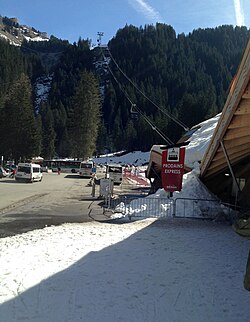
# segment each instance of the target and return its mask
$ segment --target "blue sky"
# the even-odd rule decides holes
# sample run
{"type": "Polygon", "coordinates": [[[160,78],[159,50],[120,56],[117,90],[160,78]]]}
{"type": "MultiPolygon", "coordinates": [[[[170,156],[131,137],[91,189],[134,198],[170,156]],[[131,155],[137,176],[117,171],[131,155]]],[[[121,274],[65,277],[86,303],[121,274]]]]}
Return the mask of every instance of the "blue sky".
{"type": "Polygon", "coordinates": [[[171,25],[176,30],[177,34],[184,32],[186,34],[194,29],[220,26],[224,24],[237,25],[245,25],[250,29],[250,0],[0,0],[0,16],[17,17],[20,24],[25,24],[39,30],[62,39],[66,39],[72,42],[77,41],[80,36],[84,39],[90,38],[96,44],[97,32],[105,32],[101,43],[107,43],[116,33],[119,28],[123,28],[127,24],[131,24],[139,27],[148,24],[154,24],[157,22],[162,22],[171,25]]]}

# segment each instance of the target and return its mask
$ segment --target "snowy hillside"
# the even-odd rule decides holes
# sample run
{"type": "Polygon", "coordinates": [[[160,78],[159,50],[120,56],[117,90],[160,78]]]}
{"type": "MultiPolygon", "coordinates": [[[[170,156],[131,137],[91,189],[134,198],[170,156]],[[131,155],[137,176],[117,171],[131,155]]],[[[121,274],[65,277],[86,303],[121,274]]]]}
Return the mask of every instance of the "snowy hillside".
{"type": "Polygon", "coordinates": [[[49,93],[51,86],[52,76],[49,76],[45,75],[40,77],[36,80],[36,81],[34,85],[36,97],[35,102],[35,109],[38,113],[39,110],[39,107],[42,102],[46,102],[48,98],[49,93]]]}
{"type": "Polygon", "coordinates": [[[4,39],[10,43],[11,45],[20,46],[24,40],[29,41],[48,41],[49,39],[47,33],[38,31],[34,28],[23,25],[20,25],[17,18],[13,18],[1,17],[0,15],[0,38],[4,39]]]}
{"type": "Polygon", "coordinates": [[[93,161],[98,164],[118,163],[122,165],[126,165],[127,164],[131,165],[140,166],[148,163],[149,157],[150,152],[133,151],[129,153],[121,155],[117,155],[113,153],[99,156],[100,157],[94,158],[93,157],[93,161]]]}

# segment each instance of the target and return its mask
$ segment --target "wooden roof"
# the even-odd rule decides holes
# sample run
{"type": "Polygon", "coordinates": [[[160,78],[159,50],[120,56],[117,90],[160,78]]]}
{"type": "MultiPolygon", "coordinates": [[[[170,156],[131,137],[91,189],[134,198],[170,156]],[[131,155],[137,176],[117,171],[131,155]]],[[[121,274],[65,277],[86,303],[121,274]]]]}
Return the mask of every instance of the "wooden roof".
{"type": "Polygon", "coordinates": [[[242,59],[234,79],[231,85],[229,93],[220,118],[208,148],[202,160],[201,167],[201,178],[204,179],[210,178],[228,169],[228,164],[225,155],[226,152],[231,165],[233,166],[250,156],[250,37],[242,59]],[[225,151],[223,151],[223,146],[225,147],[225,151]]]}

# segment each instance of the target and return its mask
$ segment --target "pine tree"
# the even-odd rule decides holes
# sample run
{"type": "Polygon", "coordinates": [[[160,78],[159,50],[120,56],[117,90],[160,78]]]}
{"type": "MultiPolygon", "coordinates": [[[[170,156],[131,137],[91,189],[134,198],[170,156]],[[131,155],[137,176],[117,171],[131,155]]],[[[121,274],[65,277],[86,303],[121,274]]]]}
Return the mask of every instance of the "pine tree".
{"type": "Polygon", "coordinates": [[[76,158],[82,158],[84,159],[90,157],[96,149],[96,143],[98,134],[98,130],[100,122],[100,99],[98,83],[96,79],[92,73],[85,71],[82,74],[74,95],[72,99],[72,114],[70,122],[69,130],[69,134],[71,145],[72,156],[76,158]]]}
{"type": "Polygon", "coordinates": [[[50,106],[43,106],[41,109],[43,128],[42,133],[43,131],[42,148],[42,154],[43,158],[48,159],[50,159],[54,157],[55,153],[55,141],[56,135],[54,129],[54,122],[52,112],[50,108],[50,106]]]}
{"type": "Polygon", "coordinates": [[[99,128],[97,140],[96,146],[97,154],[101,154],[105,153],[105,148],[109,147],[110,149],[110,139],[108,135],[107,130],[105,126],[104,122],[101,122],[99,128]]]}
{"type": "Polygon", "coordinates": [[[36,145],[34,149],[34,155],[36,156],[40,156],[42,151],[42,122],[41,115],[38,114],[35,118],[35,125],[37,130],[36,133],[35,139],[36,145]]]}
{"type": "Polygon", "coordinates": [[[124,148],[128,150],[133,149],[133,150],[137,148],[136,143],[137,132],[134,126],[134,124],[132,120],[129,120],[126,127],[125,131],[124,144],[124,148]]]}
{"type": "Polygon", "coordinates": [[[37,141],[39,136],[37,130],[31,97],[31,85],[27,75],[22,74],[19,78],[13,85],[9,92],[9,93],[4,104],[4,110],[5,118],[11,120],[5,126],[5,132],[6,144],[8,147],[8,157],[11,157],[15,160],[23,160],[30,159],[38,153],[40,142],[37,141]]]}

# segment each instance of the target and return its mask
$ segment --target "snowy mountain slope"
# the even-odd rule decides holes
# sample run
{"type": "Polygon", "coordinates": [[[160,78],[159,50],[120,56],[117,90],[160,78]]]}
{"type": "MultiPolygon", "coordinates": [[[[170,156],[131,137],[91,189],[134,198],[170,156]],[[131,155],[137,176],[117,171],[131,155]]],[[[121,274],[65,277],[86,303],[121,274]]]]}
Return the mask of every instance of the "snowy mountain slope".
{"type": "Polygon", "coordinates": [[[29,41],[48,41],[49,39],[47,33],[38,31],[32,27],[29,27],[24,25],[20,25],[17,18],[13,18],[1,17],[0,15],[0,38],[4,39],[10,43],[11,44],[17,46],[21,46],[21,45],[24,40],[29,41]]]}

